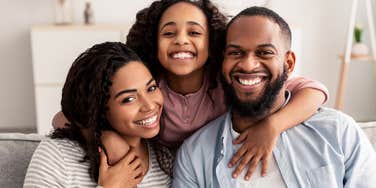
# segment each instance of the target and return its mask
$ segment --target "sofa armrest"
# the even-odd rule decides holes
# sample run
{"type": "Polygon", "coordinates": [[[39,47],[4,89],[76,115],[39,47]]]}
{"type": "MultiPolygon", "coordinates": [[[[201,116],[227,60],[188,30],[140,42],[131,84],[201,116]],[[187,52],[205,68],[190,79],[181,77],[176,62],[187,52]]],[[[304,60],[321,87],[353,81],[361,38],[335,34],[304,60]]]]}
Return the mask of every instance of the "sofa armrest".
{"type": "Polygon", "coordinates": [[[27,168],[33,153],[36,148],[41,140],[44,136],[36,134],[9,133],[0,133],[0,187],[22,187],[27,168]]]}

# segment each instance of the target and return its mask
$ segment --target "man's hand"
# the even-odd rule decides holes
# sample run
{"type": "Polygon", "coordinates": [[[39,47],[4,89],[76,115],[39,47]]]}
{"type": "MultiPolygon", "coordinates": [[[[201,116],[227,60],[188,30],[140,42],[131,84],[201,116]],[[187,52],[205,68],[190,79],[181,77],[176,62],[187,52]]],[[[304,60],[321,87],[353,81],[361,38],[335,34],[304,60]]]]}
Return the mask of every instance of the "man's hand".
{"type": "Polygon", "coordinates": [[[144,175],[143,172],[144,172],[141,164],[141,160],[136,156],[134,150],[130,149],[126,156],[122,159],[114,166],[109,166],[107,163],[107,158],[104,152],[99,148],[100,156],[100,162],[99,173],[98,184],[105,188],[120,187],[129,188],[133,188],[137,186],[141,182],[144,175]]]}
{"type": "Polygon", "coordinates": [[[267,172],[268,166],[269,161],[272,155],[272,151],[275,146],[277,140],[280,133],[270,121],[266,118],[255,125],[249,128],[245,131],[239,135],[239,137],[234,140],[232,144],[237,144],[244,143],[241,147],[234,155],[230,161],[228,166],[231,167],[240,162],[233,173],[233,178],[237,178],[247,164],[248,164],[248,169],[244,179],[248,181],[255,170],[259,161],[261,160],[262,166],[261,176],[265,176],[267,172]]]}

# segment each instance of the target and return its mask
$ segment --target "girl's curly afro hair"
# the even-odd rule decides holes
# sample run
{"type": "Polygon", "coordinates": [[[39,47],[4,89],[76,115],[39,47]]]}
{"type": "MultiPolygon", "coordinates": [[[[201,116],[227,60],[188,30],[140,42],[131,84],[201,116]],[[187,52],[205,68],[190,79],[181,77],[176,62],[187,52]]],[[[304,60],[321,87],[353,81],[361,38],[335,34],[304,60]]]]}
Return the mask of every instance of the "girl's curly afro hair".
{"type": "Polygon", "coordinates": [[[160,78],[160,74],[164,72],[164,70],[157,57],[158,47],[158,26],[161,18],[166,9],[175,4],[181,2],[189,3],[199,8],[205,15],[207,20],[209,32],[209,56],[205,64],[206,69],[208,69],[211,88],[215,88],[217,85],[217,80],[223,58],[222,51],[222,47],[224,43],[224,36],[226,27],[227,19],[210,0],[161,0],[153,2],[149,7],[138,12],[136,16],[136,22],[131,28],[127,36],[127,40],[126,45],[136,51],[140,58],[150,66],[152,73],[156,78],[160,78]]]}

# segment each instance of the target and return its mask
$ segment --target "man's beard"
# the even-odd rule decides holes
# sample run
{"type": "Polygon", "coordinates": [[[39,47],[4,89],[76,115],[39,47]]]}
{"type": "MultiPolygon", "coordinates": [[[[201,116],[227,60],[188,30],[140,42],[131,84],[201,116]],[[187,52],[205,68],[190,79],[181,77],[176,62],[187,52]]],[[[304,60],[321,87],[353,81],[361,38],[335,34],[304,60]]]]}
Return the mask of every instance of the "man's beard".
{"type": "Polygon", "coordinates": [[[223,88],[225,93],[226,101],[227,106],[232,108],[233,112],[242,117],[262,118],[268,114],[270,110],[273,106],[277,98],[278,93],[279,93],[288,77],[286,67],[284,66],[283,73],[277,77],[277,79],[273,82],[268,84],[265,89],[263,94],[255,100],[249,101],[241,101],[237,96],[233,87],[226,82],[224,77],[221,75],[221,80],[223,88]]]}

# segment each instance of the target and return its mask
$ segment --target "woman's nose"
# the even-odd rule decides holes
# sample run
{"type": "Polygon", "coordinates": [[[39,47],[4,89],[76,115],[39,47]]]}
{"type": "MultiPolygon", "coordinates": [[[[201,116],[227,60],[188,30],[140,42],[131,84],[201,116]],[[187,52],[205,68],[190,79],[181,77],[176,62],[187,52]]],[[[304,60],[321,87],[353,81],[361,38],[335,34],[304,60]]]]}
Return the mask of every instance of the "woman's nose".
{"type": "Polygon", "coordinates": [[[142,102],[140,110],[143,112],[153,111],[155,109],[155,105],[152,99],[147,96],[142,96],[141,104],[142,102]]]}

